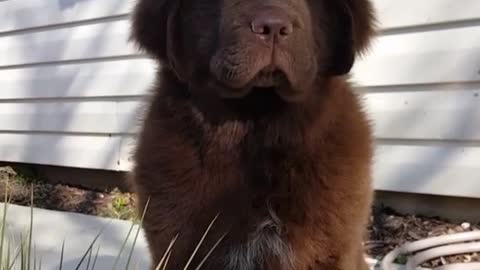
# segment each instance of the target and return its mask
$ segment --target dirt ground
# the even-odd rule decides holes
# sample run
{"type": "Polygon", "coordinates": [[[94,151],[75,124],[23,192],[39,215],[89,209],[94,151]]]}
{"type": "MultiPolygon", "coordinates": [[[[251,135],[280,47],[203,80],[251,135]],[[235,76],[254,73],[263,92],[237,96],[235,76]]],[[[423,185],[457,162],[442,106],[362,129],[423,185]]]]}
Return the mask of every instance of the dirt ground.
{"type": "MultiPolygon", "coordinates": [[[[98,191],[58,184],[54,185],[35,180],[17,173],[11,167],[0,167],[0,200],[5,201],[5,191],[8,183],[9,202],[15,204],[29,206],[31,201],[31,193],[33,189],[34,206],[47,209],[72,212],[128,220],[136,218],[135,203],[135,198],[133,194],[117,190],[109,191],[98,191]]],[[[378,206],[373,208],[368,229],[368,234],[365,244],[367,252],[371,257],[379,259],[396,247],[406,242],[419,240],[424,238],[466,231],[480,230],[480,224],[460,223],[453,223],[439,218],[425,217],[410,215],[402,215],[388,208],[378,206]]],[[[427,267],[438,266],[454,262],[480,262],[480,254],[467,254],[463,255],[437,259],[423,265],[427,267]]],[[[404,258],[399,258],[399,263],[404,263],[404,258]]]]}

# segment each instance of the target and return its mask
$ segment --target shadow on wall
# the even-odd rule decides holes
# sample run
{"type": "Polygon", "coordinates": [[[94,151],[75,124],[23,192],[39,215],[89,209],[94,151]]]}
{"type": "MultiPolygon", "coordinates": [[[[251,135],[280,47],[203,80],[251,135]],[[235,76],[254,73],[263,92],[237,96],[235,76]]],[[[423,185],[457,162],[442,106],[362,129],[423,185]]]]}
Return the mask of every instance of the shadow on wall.
{"type": "MultiPolygon", "coordinates": [[[[86,58],[96,58],[99,51],[108,51],[103,41],[108,33],[112,32],[109,24],[99,24],[95,36],[86,42],[78,37],[84,35],[82,26],[54,29],[37,34],[37,32],[22,34],[15,37],[22,43],[22,59],[29,63],[18,63],[26,66],[22,73],[27,76],[28,88],[31,93],[27,95],[37,98],[36,102],[26,101],[30,107],[32,117],[28,120],[27,129],[21,131],[24,138],[26,133],[34,132],[35,139],[27,139],[22,147],[21,152],[13,154],[21,161],[31,161],[33,156],[36,163],[52,163],[50,159],[39,162],[46,157],[39,154],[39,149],[44,149],[45,145],[49,145],[50,157],[55,160],[53,163],[70,159],[71,153],[63,153],[65,147],[73,151],[75,146],[66,146],[67,143],[77,138],[81,142],[88,134],[82,134],[74,130],[69,129],[73,121],[77,121],[79,108],[87,101],[97,102],[91,99],[85,100],[83,94],[75,92],[76,100],[62,100],[62,97],[72,96],[72,89],[81,89],[90,90],[95,87],[94,82],[79,78],[78,74],[65,67],[72,66],[72,62],[65,65],[64,61],[74,61],[86,58]],[[53,92],[50,88],[62,89],[62,93],[55,96],[61,100],[53,100],[50,96],[53,92]],[[50,42],[45,42],[45,34],[56,35],[50,42]],[[51,123],[48,118],[56,117],[54,125],[45,123],[51,123]],[[48,81],[58,83],[54,87],[48,85],[48,81]],[[70,56],[73,51],[75,59],[70,56]],[[33,63],[36,66],[30,67],[33,63]],[[56,108],[54,113],[52,108],[56,108]]],[[[101,136],[108,138],[104,141],[111,142],[112,147],[97,147],[102,150],[96,158],[100,167],[109,168],[117,164],[119,157],[119,148],[116,144],[117,139],[106,133],[101,136]]],[[[75,8],[78,4],[94,0],[58,0],[58,8],[66,10],[75,8]]],[[[127,0],[119,0],[112,4],[108,13],[112,13],[122,7],[127,0]]],[[[88,69],[92,72],[81,72],[83,77],[93,76],[95,69],[88,69]]],[[[20,100],[19,105],[24,102],[20,100]]]]}
{"type": "MultiPolygon", "coordinates": [[[[396,146],[388,148],[389,152],[383,152],[382,156],[387,157],[396,156],[397,147],[403,146],[416,147],[421,151],[409,156],[410,160],[402,160],[402,162],[393,162],[397,165],[406,165],[392,168],[389,173],[376,181],[385,181],[389,183],[390,190],[406,191],[418,191],[428,194],[434,181],[447,170],[464,158],[465,152],[463,148],[473,146],[470,142],[476,139],[479,127],[473,120],[478,118],[480,111],[479,101],[472,90],[472,99],[466,100],[459,92],[458,96],[462,100],[442,100],[442,91],[434,98],[423,99],[421,105],[417,104],[411,112],[402,114],[390,120],[390,124],[383,128],[383,130],[398,130],[398,126],[404,127],[403,131],[396,134],[395,138],[388,138],[379,140],[381,145],[396,146]],[[445,126],[441,134],[435,134],[431,131],[430,137],[422,136],[415,138],[418,134],[418,130],[427,130],[429,125],[439,125],[439,122],[448,122],[448,130],[445,126]],[[440,119],[434,124],[426,120],[435,117],[445,117],[445,113],[437,115],[436,110],[444,110],[453,112],[445,118],[440,119]],[[462,105],[453,110],[442,105],[436,107],[437,103],[455,105],[456,101],[462,105]],[[397,141],[396,138],[406,138],[397,141]]],[[[464,66],[472,62],[471,54],[468,58],[455,56],[453,60],[446,57],[433,60],[431,58],[418,60],[409,72],[414,78],[425,71],[438,70],[438,78],[448,77],[448,72],[456,72],[464,66]]],[[[450,94],[463,90],[462,83],[467,91],[470,87],[466,85],[476,81],[476,78],[464,78],[465,82],[448,83],[453,90],[446,90],[450,94]]],[[[441,188],[448,193],[453,188],[458,187],[460,179],[450,179],[453,180],[441,188]]],[[[421,47],[421,44],[405,44],[405,46],[412,46],[412,50],[421,47]]],[[[480,60],[480,53],[473,58],[480,60]]],[[[436,90],[436,86],[432,85],[432,90],[436,90]]],[[[480,195],[480,190],[473,191],[480,195]]],[[[460,39],[455,43],[463,43],[460,39]]],[[[413,86],[411,91],[416,92],[413,86]]],[[[417,96],[422,97],[421,92],[417,96]]],[[[433,128],[438,131],[439,127],[433,128]]]]}

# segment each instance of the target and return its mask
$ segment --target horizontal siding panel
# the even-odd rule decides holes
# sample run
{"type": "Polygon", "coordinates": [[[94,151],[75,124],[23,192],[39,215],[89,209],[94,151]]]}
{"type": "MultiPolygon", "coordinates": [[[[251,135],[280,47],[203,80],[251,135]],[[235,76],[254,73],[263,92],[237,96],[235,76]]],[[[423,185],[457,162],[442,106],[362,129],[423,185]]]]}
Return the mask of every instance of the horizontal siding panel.
{"type": "Polygon", "coordinates": [[[146,59],[130,59],[118,61],[106,61],[76,64],[46,66],[0,70],[0,101],[6,99],[28,99],[43,98],[94,97],[121,96],[142,95],[146,93],[148,86],[154,81],[155,67],[154,63],[150,60],[146,59]]]}
{"type": "Polygon", "coordinates": [[[374,171],[375,187],[380,190],[400,192],[466,197],[480,198],[480,168],[479,164],[480,156],[480,147],[476,146],[448,145],[437,144],[439,145],[379,145],[377,149],[376,160],[374,171]]]}
{"type": "Polygon", "coordinates": [[[84,25],[66,28],[0,37],[0,67],[22,65],[26,64],[72,60],[138,55],[138,52],[132,43],[128,43],[130,26],[127,19],[118,21],[84,25]]]}
{"type": "Polygon", "coordinates": [[[2,22],[0,25],[0,33],[17,30],[73,22],[88,20],[99,18],[126,14],[130,11],[133,1],[129,0],[44,0],[9,0],[0,2],[0,17],[2,22]]]}
{"type": "MultiPolygon", "coordinates": [[[[0,2],[0,17],[5,22],[0,25],[0,33],[15,30],[89,20],[106,17],[124,15],[131,11],[134,1],[132,0],[104,0],[100,1],[86,0],[60,0],[56,1],[46,0],[32,0],[26,1],[14,0],[0,2]]],[[[383,28],[390,28],[409,27],[419,25],[425,25],[476,19],[480,19],[480,3],[476,0],[462,0],[460,6],[456,0],[424,0],[420,1],[412,0],[397,1],[387,0],[373,0],[383,28]],[[402,10],[406,12],[398,12],[402,10]]]]}
{"type": "Polygon", "coordinates": [[[401,34],[389,36],[384,36],[376,40],[372,49],[373,54],[367,56],[356,63],[354,71],[354,78],[360,84],[369,86],[415,84],[480,81],[480,26],[468,27],[420,33],[401,34]]]}
{"type": "Polygon", "coordinates": [[[143,97],[145,98],[139,99],[133,99],[122,101],[117,103],[117,121],[118,129],[119,133],[132,134],[137,134],[142,123],[142,121],[148,107],[147,102],[147,98],[143,97]]]}
{"type": "Polygon", "coordinates": [[[121,138],[116,136],[78,136],[62,134],[10,134],[0,133],[0,160],[15,162],[73,167],[98,169],[119,170],[119,158],[118,152],[120,145],[121,138]]]}
{"type": "Polygon", "coordinates": [[[360,94],[377,93],[383,93],[392,92],[396,93],[407,92],[420,92],[443,91],[470,91],[477,92],[480,88],[480,81],[476,82],[462,82],[458,83],[420,84],[398,85],[392,85],[370,86],[357,86],[353,89],[360,94]]]}
{"type": "Polygon", "coordinates": [[[469,82],[475,82],[480,81],[479,65],[480,61],[479,49],[473,49],[454,52],[440,52],[418,53],[413,52],[403,55],[389,55],[383,56],[377,55],[366,60],[367,61],[358,62],[355,71],[355,81],[360,84],[366,86],[378,86],[391,85],[414,84],[450,83],[469,82]]]}
{"type": "MultiPolygon", "coordinates": [[[[480,122],[480,88],[475,91],[442,91],[420,92],[376,93],[365,94],[366,105],[371,115],[375,119],[376,135],[382,138],[424,139],[480,140],[480,130],[470,123],[480,122]]],[[[0,106],[0,119],[2,125],[1,129],[10,131],[19,130],[105,133],[122,133],[131,132],[132,122],[139,109],[145,107],[142,99],[122,101],[116,101],[114,97],[107,101],[84,100],[48,101],[35,101],[4,103],[0,106]]]]}
{"type": "Polygon", "coordinates": [[[29,132],[57,132],[80,133],[94,133],[115,134],[133,132],[136,124],[138,123],[138,112],[141,107],[139,102],[133,100],[129,101],[74,101],[52,102],[25,102],[5,103],[0,105],[0,122],[2,123],[0,130],[14,132],[20,131],[29,132]]]}
{"type": "Polygon", "coordinates": [[[393,92],[371,93],[365,95],[365,102],[371,117],[374,119],[375,127],[375,135],[380,138],[419,139],[448,140],[480,140],[480,129],[476,123],[480,123],[480,86],[474,90],[443,91],[405,92],[393,92]]]}
{"type": "MultiPolygon", "coordinates": [[[[26,1],[14,0],[0,2],[0,18],[3,18],[4,23],[0,25],[0,33],[4,32],[37,27],[89,20],[100,18],[122,15],[126,15],[132,8],[134,0],[104,0],[100,1],[86,0],[61,0],[57,1],[45,0],[32,0],[26,1]]],[[[421,1],[411,0],[397,1],[379,0],[375,0],[374,3],[378,12],[382,28],[394,28],[415,26],[476,19],[480,18],[480,3],[476,0],[463,0],[460,6],[456,0],[425,0],[421,1]],[[398,12],[403,10],[409,12],[398,12]]]]}
{"type": "Polygon", "coordinates": [[[374,4],[377,10],[378,18],[381,23],[382,28],[399,28],[452,22],[476,19],[480,19],[480,1],[476,0],[464,0],[460,1],[456,0],[404,0],[400,1],[392,0],[374,0],[374,4]]]}
{"type": "Polygon", "coordinates": [[[129,171],[133,168],[134,164],[133,159],[134,152],[137,141],[136,139],[137,139],[135,135],[127,135],[129,136],[124,136],[121,138],[119,154],[119,169],[123,171],[129,171]]]}

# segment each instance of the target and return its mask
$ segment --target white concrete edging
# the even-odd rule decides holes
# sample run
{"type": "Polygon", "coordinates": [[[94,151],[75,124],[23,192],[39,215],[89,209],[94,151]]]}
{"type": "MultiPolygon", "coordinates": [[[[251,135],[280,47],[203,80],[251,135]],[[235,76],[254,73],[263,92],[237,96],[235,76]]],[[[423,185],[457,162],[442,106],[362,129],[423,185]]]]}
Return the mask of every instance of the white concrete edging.
{"type": "MultiPolygon", "coordinates": [[[[49,270],[58,270],[62,243],[65,239],[64,269],[69,270],[75,267],[97,234],[104,228],[101,237],[97,240],[100,247],[99,258],[96,265],[96,269],[111,269],[121,246],[131,226],[130,222],[91,216],[74,213],[54,211],[34,208],[33,219],[33,241],[35,245],[37,257],[42,259],[42,269],[49,270]]],[[[7,220],[10,239],[19,239],[20,235],[25,233],[30,223],[30,207],[8,205],[7,220]]],[[[148,248],[142,231],[137,241],[133,257],[134,267],[138,262],[141,270],[147,270],[150,263],[148,248]]],[[[132,234],[121,259],[118,268],[123,269],[126,262],[127,256],[133,241],[132,234]]],[[[380,269],[378,260],[367,258],[367,262],[372,270],[380,269]]],[[[0,214],[3,214],[4,204],[0,202],[0,214]]],[[[403,270],[402,265],[393,270],[403,270]]],[[[12,241],[18,245],[20,241],[12,241]]]]}

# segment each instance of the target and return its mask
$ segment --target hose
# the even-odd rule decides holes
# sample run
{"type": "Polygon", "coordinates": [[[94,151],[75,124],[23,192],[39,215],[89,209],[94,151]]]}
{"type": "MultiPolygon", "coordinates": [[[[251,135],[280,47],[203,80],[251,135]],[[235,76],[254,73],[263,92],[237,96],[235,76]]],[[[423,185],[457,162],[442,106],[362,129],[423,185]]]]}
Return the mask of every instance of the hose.
{"type": "Polygon", "coordinates": [[[480,269],[480,263],[466,263],[460,264],[462,263],[458,263],[454,264],[451,264],[436,268],[436,270],[466,270],[464,269],[476,270],[480,269]],[[468,265],[468,268],[464,268],[467,267],[468,265]]]}
{"type": "MultiPolygon", "coordinates": [[[[480,241],[480,231],[475,231],[469,232],[439,236],[404,244],[387,254],[381,263],[381,270],[390,270],[394,269],[393,262],[400,255],[407,255],[417,252],[419,252],[407,260],[406,270],[415,270],[418,266],[427,261],[438,257],[476,252],[480,252],[480,242],[472,242],[475,241],[480,241]]],[[[480,270],[480,263],[464,263],[462,264],[455,264],[447,265],[433,269],[434,270],[480,270]]]]}

